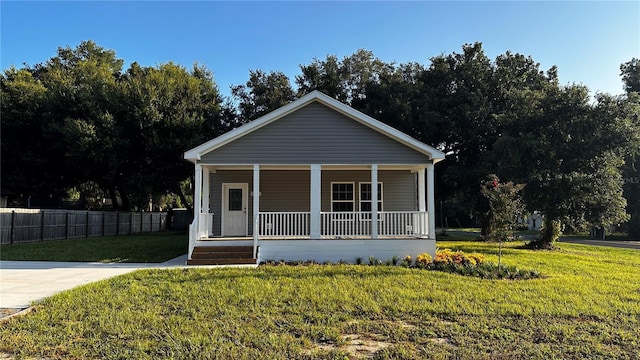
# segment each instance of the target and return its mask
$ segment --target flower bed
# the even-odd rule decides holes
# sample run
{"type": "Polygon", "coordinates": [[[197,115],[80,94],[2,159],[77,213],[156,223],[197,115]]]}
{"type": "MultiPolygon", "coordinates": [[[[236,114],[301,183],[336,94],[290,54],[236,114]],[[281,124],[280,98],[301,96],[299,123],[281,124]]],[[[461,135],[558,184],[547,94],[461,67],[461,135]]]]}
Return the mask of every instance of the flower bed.
{"type": "Polygon", "coordinates": [[[476,253],[465,254],[463,251],[452,251],[450,248],[436,251],[435,259],[426,253],[421,254],[416,258],[415,267],[424,269],[435,270],[458,274],[462,275],[479,277],[485,279],[531,279],[541,277],[541,274],[534,270],[529,270],[519,269],[514,266],[499,266],[493,263],[486,262],[484,255],[476,253]]]}

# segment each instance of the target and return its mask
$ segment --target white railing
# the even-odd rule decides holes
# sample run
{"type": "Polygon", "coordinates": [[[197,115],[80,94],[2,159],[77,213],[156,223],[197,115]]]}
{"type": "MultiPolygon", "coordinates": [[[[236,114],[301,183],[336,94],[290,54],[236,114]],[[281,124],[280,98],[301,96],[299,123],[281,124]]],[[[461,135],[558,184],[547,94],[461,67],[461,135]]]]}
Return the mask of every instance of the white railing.
{"type": "Polygon", "coordinates": [[[428,236],[428,212],[410,211],[394,211],[392,212],[380,212],[379,215],[378,232],[379,236],[387,236],[392,237],[405,236],[424,237],[428,236]]]}
{"type": "Polygon", "coordinates": [[[213,221],[214,213],[201,213],[199,217],[199,229],[198,238],[207,238],[212,236],[213,232],[213,221]]]}
{"type": "Polygon", "coordinates": [[[279,238],[285,239],[288,238],[308,238],[310,233],[310,212],[260,212],[258,215],[258,233],[260,237],[279,238]]]}
{"type": "MultiPolygon", "coordinates": [[[[257,242],[258,238],[279,239],[310,239],[310,212],[259,212],[254,225],[259,237],[254,237],[254,248],[257,248],[257,242]]],[[[332,239],[371,238],[371,212],[321,212],[321,239],[332,239]]],[[[382,238],[415,237],[428,237],[428,213],[416,211],[385,211],[378,213],[377,235],[382,238]]],[[[212,217],[207,221],[212,221],[212,217]]]]}
{"type": "MultiPolygon", "coordinates": [[[[366,238],[371,237],[371,212],[321,212],[321,234],[322,238],[366,238]]],[[[383,237],[401,237],[405,236],[418,237],[423,237],[428,236],[428,219],[427,212],[411,211],[388,211],[384,212],[378,212],[378,236],[383,237]]]]}
{"type": "Polygon", "coordinates": [[[321,212],[321,237],[325,238],[346,237],[371,237],[371,212],[321,212]]]}
{"type": "Polygon", "coordinates": [[[199,239],[199,235],[196,230],[196,221],[195,218],[189,226],[189,251],[188,258],[191,259],[191,253],[193,250],[195,246],[197,239],[199,239]]]}

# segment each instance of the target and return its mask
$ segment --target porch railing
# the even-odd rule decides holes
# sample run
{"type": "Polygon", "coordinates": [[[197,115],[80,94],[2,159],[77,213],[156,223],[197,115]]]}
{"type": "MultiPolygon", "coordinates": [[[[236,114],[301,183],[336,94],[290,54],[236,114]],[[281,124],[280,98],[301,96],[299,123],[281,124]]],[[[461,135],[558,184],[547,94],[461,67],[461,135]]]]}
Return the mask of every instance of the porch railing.
{"type": "MultiPolygon", "coordinates": [[[[259,212],[256,221],[256,227],[259,238],[282,239],[310,239],[310,212],[259,212]]],[[[371,212],[321,212],[321,239],[330,239],[371,238],[371,212]]],[[[416,211],[384,211],[378,213],[378,236],[384,238],[413,237],[428,237],[428,213],[416,211]]]]}
{"type": "Polygon", "coordinates": [[[428,212],[410,211],[395,211],[393,212],[379,212],[378,234],[381,236],[410,236],[421,237],[428,236],[428,212]]]}
{"type": "Polygon", "coordinates": [[[371,237],[371,212],[321,212],[321,237],[324,238],[349,237],[371,237]]]}
{"type": "Polygon", "coordinates": [[[203,238],[211,237],[213,233],[213,221],[214,213],[202,213],[201,212],[199,222],[200,220],[200,227],[198,235],[198,239],[203,238]]]}
{"type": "MultiPolygon", "coordinates": [[[[322,238],[366,238],[371,236],[371,212],[321,212],[321,234],[322,238]]],[[[428,219],[427,212],[411,211],[384,211],[378,213],[378,235],[381,237],[400,237],[404,236],[419,237],[428,236],[428,219]]]]}
{"type": "Polygon", "coordinates": [[[259,236],[263,237],[278,238],[308,238],[310,233],[310,212],[260,212],[258,215],[258,226],[259,236]]]}

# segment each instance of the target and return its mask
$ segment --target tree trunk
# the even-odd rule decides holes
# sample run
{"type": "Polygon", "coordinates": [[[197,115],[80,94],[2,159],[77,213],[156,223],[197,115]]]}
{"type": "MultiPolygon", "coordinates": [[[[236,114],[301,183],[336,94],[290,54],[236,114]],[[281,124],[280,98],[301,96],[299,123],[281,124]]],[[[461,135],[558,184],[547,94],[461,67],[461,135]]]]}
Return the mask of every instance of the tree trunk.
{"type": "Polygon", "coordinates": [[[494,222],[490,215],[486,215],[488,216],[482,216],[481,219],[481,235],[484,239],[485,240],[490,240],[493,234],[494,230],[494,222]]]}
{"type": "Polygon", "coordinates": [[[549,217],[545,216],[544,220],[544,224],[541,238],[538,245],[539,248],[547,249],[551,249],[554,247],[554,243],[559,237],[561,233],[560,227],[560,222],[549,217]]]}
{"type": "Polygon", "coordinates": [[[118,204],[116,192],[114,187],[110,186],[108,191],[111,199],[112,205],[112,210],[117,211],[119,210],[119,206],[118,204]]]}
{"type": "Polygon", "coordinates": [[[189,213],[193,213],[193,209],[191,205],[188,203],[185,195],[180,185],[177,186],[177,191],[181,201],[187,209],[189,213]]]}
{"type": "Polygon", "coordinates": [[[129,199],[127,195],[122,189],[123,188],[119,187],[118,190],[121,199],[122,207],[121,207],[123,211],[131,211],[131,204],[129,199]]]}

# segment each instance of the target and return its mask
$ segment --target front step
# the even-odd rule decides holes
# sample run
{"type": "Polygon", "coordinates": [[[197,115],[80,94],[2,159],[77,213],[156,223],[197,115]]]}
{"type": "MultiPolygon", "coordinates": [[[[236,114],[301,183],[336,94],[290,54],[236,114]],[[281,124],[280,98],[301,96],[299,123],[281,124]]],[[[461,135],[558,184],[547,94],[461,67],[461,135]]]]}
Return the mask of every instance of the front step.
{"type": "Polygon", "coordinates": [[[191,259],[187,260],[187,265],[236,265],[249,264],[256,265],[256,259],[234,259],[222,258],[220,259],[191,259]]]}
{"type": "Polygon", "coordinates": [[[200,246],[195,247],[191,255],[191,259],[187,260],[187,265],[214,265],[237,264],[256,264],[256,259],[253,258],[253,247],[249,246],[200,246]]]}

